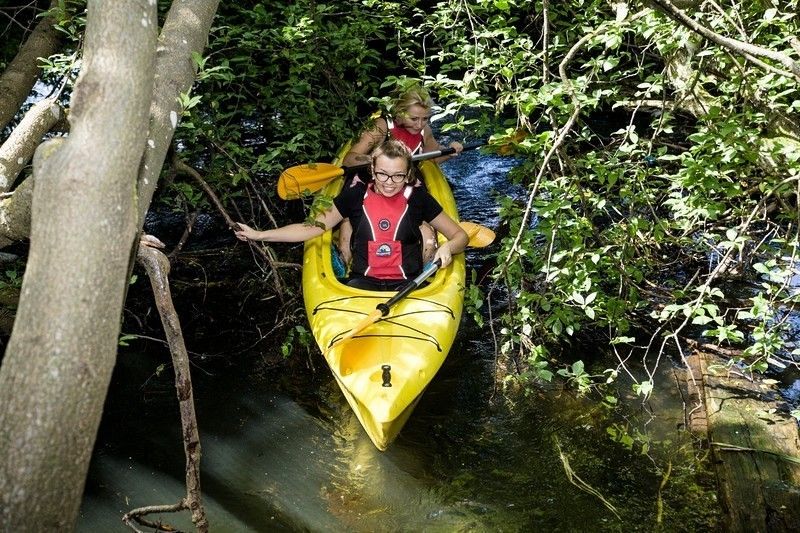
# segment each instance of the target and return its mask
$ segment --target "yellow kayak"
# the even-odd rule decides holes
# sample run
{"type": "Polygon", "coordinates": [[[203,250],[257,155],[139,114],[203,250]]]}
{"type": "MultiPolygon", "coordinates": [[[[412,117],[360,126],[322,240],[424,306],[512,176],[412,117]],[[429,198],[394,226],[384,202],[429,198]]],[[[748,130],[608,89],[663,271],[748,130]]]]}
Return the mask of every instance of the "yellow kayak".
{"type": "MultiPolygon", "coordinates": [[[[335,343],[395,293],[370,291],[348,287],[336,280],[331,261],[332,231],[328,231],[305,244],[302,280],[305,306],[312,332],[343,393],[367,434],[378,449],[385,450],[405,424],[425,389],[438,371],[451,348],[460,323],[463,304],[465,280],[465,254],[454,255],[451,265],[437,271],[430,281],[393,306],[389,314],[360,332],[347,342],[335,343]]],[[[458,222],[458,216],[452,192],[438,165],[429,160],[420,162],[419,166],[429,192],[435,197],[448,215],[458,222]]],[[[343,178],[339,177],[326,186],[321,192],[332,197],[342,188],[343,178]]]]}

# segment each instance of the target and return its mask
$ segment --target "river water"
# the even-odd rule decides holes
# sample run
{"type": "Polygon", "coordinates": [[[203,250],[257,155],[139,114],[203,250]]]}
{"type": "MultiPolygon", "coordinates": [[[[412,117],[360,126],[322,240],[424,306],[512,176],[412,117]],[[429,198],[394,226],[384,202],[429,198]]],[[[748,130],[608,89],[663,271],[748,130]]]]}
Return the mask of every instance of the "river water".
{"type": "MultiPolygon", "coordinates": [[[[337,531],[683,531],[717,529],[719,518],[713,480],[706,469],[705,454],[683,429],[683,401],[672,381],[672,367],[663,363],[658,381],[664,385],[647,405],[626,393],[631,384],[619,381],[623,401],[615,405],[580,396],[558,384],[507,400],[495,387],[494,347],[486,330],[465,317],[454,348],[397,439],[385,453],[376,450],[361,429],[318,354],[310,356],[318,372],[290,377],[238,368],[193,373],[203,455],[201,470],[204,502],[213,532],[337,531]]],[[[159,351],[122,350],[89,473],[78,531],[128,531],[120,517],[133,507],[177,503],[184,495],[184,460],[177,403],[168,386],[158,395],[145,385],[154,369],[169,358],[159,351]]],[[[511,192],[507,177],[514,161],[470,152],[445,164],[464,219],[495,226],[497,207],[489,191],[511,192]]],[[[589,351],[574,355],[598,372],[614,364],[589,351]]],[[[193,530],[187,513],[160,517],[183,530],[193,530]]],[[[469,266],[481,265],[490,251],[469,251],[469,266]]]]}

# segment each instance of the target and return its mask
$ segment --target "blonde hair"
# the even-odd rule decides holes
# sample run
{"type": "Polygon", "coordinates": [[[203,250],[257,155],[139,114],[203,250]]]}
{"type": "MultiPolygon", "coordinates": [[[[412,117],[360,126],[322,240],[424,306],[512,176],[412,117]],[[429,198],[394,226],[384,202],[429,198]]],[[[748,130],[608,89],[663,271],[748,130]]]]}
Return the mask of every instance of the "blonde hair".
{"type": "Polygon", "coordinates": [[[372,159],[372,165],[373,171],[378,157],[384,156],[390,159],[403,159],[406,164],[406,184],[413,184],[417,181],[415,174],[411,172],[412,168],[412,158],[408,148],[400,141],[392,138],[385,141],[373,150],[371,155],[372,159]]]}
{"type": "Polygon", "coordinates": [[[392,102],[392,111],[395,116],[404,116],[408,114],[408,111],[412,106],[417,105],[427,110],[431,109],[434,103],[427,90],[417,83],[408,87],[396,96],[392,102]]]}

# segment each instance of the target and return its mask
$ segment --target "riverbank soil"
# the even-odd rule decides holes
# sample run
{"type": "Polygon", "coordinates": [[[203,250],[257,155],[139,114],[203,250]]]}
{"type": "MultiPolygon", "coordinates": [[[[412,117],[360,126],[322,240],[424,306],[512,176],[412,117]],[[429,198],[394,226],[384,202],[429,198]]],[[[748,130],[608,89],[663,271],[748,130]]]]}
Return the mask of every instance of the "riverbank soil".
{"type": "Polygon", "coordinates": [[[686,421],[688,427],[694,432],[706,435],[710,446],[717,478],[720,500],[726,515],[725,530],[733,532],[787,532],[800,530],[800,439],[797,421],[789,415],[774,385],[759,379],[732,372],[718,356],[697,349],[688,359],[689,367],[685,384],[688,395],[686,421]]]}

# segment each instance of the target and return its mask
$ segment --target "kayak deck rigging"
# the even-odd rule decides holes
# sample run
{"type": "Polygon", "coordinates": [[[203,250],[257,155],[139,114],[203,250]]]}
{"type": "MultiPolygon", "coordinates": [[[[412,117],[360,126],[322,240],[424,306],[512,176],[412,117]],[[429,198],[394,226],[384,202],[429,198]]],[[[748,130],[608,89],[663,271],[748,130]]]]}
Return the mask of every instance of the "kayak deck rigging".
{"type": "MultiPolygon", "coordinates": [[[[439,353],[443,350],[436,337],[419,328],[399,320],[411,316],[417,317],[423,314],[433,314],[444,313],[449,315],[451,319],[455,319],[455,311],[447,305],[424,298],[408,297],[406,299],[422,301],[434,307],[434,309],[425,309],[395,314],[378,319],[377,322],[384,322],[415,333],[418,335],[405,335],[397,333],[384,334],[366,333],[356,335],[352,338],[362,338],[371,337],[415,339],[432,343],[439,353]]],[[[349,301],[355,298],[363,298],[384,301],[386,296],[357,296],[351,297],[338,298],[322,302],[313,310],[314,316],[320,311],[327,311],[353,314],[366,317],[367,312],[341,307],[334,307],[330,305],[341,300],[349,301]]],[[[349,329],[345,328],[340,332],[335,334],[328,344],[328,348],[335,344],[339,339],[347,334],[349,329]]]]}

